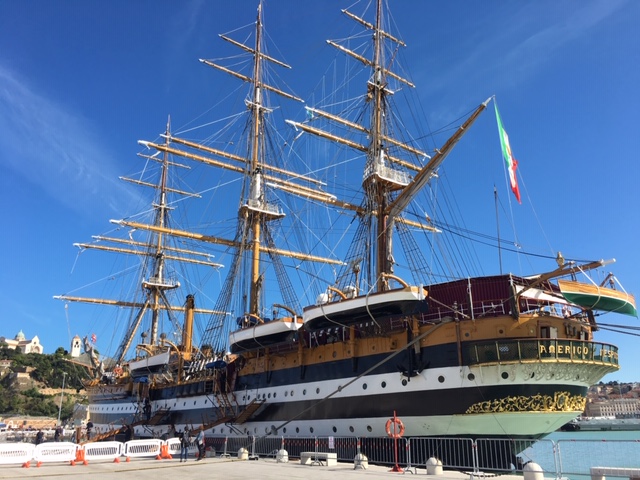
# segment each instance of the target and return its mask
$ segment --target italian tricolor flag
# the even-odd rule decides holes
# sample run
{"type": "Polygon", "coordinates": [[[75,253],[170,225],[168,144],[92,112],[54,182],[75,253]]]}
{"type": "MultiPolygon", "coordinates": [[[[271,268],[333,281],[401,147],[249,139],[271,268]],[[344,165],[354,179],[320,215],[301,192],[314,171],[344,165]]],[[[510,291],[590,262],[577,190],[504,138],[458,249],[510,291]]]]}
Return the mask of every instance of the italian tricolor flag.
{"type": "Polygon", "coordinates": [[[502,151],[508,172],[510,185],[513,192],[518,202],[521,204],[521,199],[516,176],[517,160],[513,157],[508,136],[503,127],[500,115],[499,114],[496,101],[494,104],[502,151]]]}

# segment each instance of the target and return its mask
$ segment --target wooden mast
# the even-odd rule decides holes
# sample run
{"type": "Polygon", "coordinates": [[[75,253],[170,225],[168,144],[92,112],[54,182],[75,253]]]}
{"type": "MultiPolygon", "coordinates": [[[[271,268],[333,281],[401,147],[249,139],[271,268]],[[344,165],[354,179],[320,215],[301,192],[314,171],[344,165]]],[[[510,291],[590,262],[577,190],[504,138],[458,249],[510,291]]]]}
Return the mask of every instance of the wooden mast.
{"type": "MultiPolygon", "coordinates": [[[[256,35],[255,44],[253,81],[253,102],[252,106],[253,126],[251,149],[251,177],[250,200],[259,201],[263,198],[261,179],[261,172],[259,168],[259,156],[263,146],[259,143],[263,140],[261,135],[262,117],[261,78],[261,58],[262,12],[262,3],[259,3],[256,24],[256,35]]],[[[259,312],[260,247],[261,237],[260,231],[262,214],[254,210],[250,216],[251,228],[253,233],[252,244],[251,282],[249,304],[249,313],[260,317],[259,312]]]]}
{"type": "Polygon", "coordinates": [[[392,79],[409,87],[415,87],[411,82],[390,70],[391,60],[385,58],[385,42],[392,42],[403,48],[406,44],[383,29],[383,0],[376,0],[375,23],[370,23],[343,9],[346,15],[373,32],[373,54],[371,60],[329,39],[327,43],[372,69],[368,82],[366,98],[370,105],[369,127],[311,107],[306,107],[314,116],[321,117],[345,127],[353,133],[368,138],[367,144],[333,134],[307,123],[287,121],[296,128],[311,134],[365,153],[366,161],[362,185],[364,193],[364,203],[354,210],[364,222],[371,218],[368,242],[373,246],[365,275],[377,291],[389,290],[389,279],[393,278],[393,235],[395,222],[431,231],[438,232],[434,227],[402,218],[403,211],[434,174],[437,168],[485,107],[485,101],[432,158],[416,147],[406,144],[392,136],[388,97],[394,93],[389,87],[389,80],[392,79]],[[398,157],[402,153],[418,158],[429,158],[425,167],[398,157]]]}
{"type": "MultiPolygon", "coordinates": [[[[381,28],[382,0],[378,0],[377,4],[376,19],[374,34],[374,76],[372,84],[374,103],[373,107],[372,140],[369,156],[369,161],[376,165],[383,160],[384,149],[381,143],[382,129],[382,116],[384,88],[386,81],[385,72],[381,69],[382,55],[382,41],[380,33],[381,28]]],[[[376,269],[377,291],[388,290],[388,281],[385,275],[392,273],[392,266],[390,261],[391,251],[391,233],[387,229],[387,219],[386,210],[388,190],[386,183],[378,181],[379,177],[371,176],[367,179],[371,185],[364,190],[370,195],[370,189],[374,189],[375,205],[377,209],[377,231],[376,235],[377,245],[377,256],[376,269]]]]}
{"type": "MultiPolygon", "coordinates": [[[[164,281],[164,253],[163,248],[164,240],[164,236],[162,232],[156,232],[155,257],[155,263],[153,283],[142,284],[147,288],[150,289],[153,296],[152,309],[152,318],[151,327],[150,344],[156,346],[158,339],[159,310],[158,306],[161,300],[162,290],[165,286],[164,281]]],[[[163,161],[161,173],[161,178],[159,186],[159,193],[160,201],[155,207],[157,210],[157,218],[155,223],[160,227],[164,227],[166,223],[167,209],[167,202],[166,195],[168,163],[168,155],[166,152],[163,157],[163,161]]],[[[170,131],[170,117],[167,121],[166,131],[168,135],[170,131]]]]}

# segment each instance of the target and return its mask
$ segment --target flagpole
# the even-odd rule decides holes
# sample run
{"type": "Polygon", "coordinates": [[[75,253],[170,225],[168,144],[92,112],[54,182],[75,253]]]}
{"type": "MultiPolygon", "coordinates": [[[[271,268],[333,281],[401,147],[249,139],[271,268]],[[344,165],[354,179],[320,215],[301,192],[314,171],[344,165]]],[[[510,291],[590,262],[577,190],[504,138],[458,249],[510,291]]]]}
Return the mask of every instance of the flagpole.
{"type": "Polygon", "coordinates": [[[497,236],[498,244],[499,265],[500,271],[501,276],[503,272],[501,254],[501,247],[500,230],[498,210],[498,195],[497,190],[494,184],[494,199],[496,215],[497,236]]]}

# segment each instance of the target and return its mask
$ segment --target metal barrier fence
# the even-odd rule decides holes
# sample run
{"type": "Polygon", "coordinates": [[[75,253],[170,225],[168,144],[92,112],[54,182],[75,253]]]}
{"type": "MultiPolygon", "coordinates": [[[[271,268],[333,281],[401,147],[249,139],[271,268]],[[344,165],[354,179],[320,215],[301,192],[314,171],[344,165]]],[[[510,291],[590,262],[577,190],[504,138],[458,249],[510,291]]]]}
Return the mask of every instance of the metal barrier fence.
{"type": "MultiPolygon", "coordinates": [[[[640,468],[640,440],[544,440],[532,441],[479,438],[475,439],[426,437],[393,439],[386,437],[369,438],[343,437],[276,437],[237,436],[233,437],[207,437],[207,448],[215,455],[236,457],[240,449],[247,449],[249,460],[264,457],[275,457],[281,448],[287,451],[289,457],[299,458],[302,452],[326,452],[335,453],[338,461],[351,463],[359,452],[366,455],[370,463],[385,465],[399,465],[408,469],[425,468],[429,458],[434,457],[441,461],[444,468],[472,472],[506,472],[519,473],[527,463],[534,462],[540,466],[545,477],[561,478],[570,475],[590,476],[592,467],[640,468]]],[[[125,443],[115,442],[99,442],[82,445],[66,442],[46,442],[36,446],[28,443],[0,444],[0,465],[19,464],[26,466],[33,460],[38,464],[50,462],[66,462],[79,459],[79,453],[83,460],[117,460],[120,456],[168,458],[179,453],[180,440],[173,438],[165,441],[157,439],[133,440],[125,443]]],[[[192,443],[188,452],[193,453],[196,449],[192,443]]]]}
{"type": "MultiPolygon", "coordinates": [[[[426,468],[427,460],[432,457],[441,460],[444,468],[472,472],[503,472],[522,473],[524,466],[531,461],[541,466],[545,476],[560,478],[567,475],[590,475],[591,466],[603,466],[633,468],[640,468],[640,441],[564,440],[555,441],[546,439],[536,441],[481,438],[475,439],[440,437],[415,437],[397,439],[397,463],[406,468],[426,468]]],[[[370,463],[384,465],[395,465],[396,446],[393,438],[383,437],[370,438],[344,437],[245,437],[209,438],[209,445],[220,455],[236,456],[239,449],[244,448],[254,457],[274,457],[279,449],[285,449],[289,457],[298,458],[302,452],[335,452],[340,462],[353,462],[356,455],[360,452],[367,456],[370,463]]]]}

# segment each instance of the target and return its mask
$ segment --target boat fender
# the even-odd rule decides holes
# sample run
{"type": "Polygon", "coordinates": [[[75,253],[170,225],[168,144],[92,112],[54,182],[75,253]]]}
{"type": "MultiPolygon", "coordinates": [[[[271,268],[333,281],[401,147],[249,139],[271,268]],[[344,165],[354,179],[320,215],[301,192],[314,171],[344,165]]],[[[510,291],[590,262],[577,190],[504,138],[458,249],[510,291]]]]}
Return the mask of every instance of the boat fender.
{"type": "Polygon", "coordinates": [[[391,438],[400,438],[404,435],[405,427],[403,423],[399,418],[395,417],[390,419],[386,422],[385,428],[387,435],[391,438]],[[396,426],[392,432],[391,427],[394,423],[396,426]]]}

